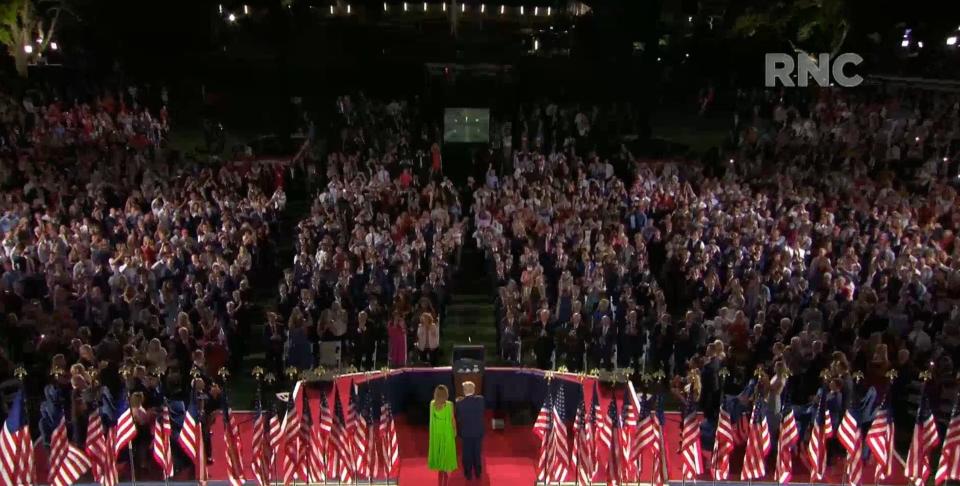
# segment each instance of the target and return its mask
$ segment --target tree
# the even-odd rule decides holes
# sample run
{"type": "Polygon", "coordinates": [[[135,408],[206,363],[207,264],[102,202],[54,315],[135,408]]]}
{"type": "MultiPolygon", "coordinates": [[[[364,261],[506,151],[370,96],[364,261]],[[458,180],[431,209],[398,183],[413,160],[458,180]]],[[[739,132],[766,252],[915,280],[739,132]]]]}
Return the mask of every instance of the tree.
{"type": "Polygon", "coordinates": [[[0,44],[6,47],[8,54],[14,58],[16,69],[19,76],[26,78],[28,74],[28,65],[44,54],[51,45],[63,7],[59,0],[3,0],[0,4],[0,44]]]}
{"type": "Polygon", "coordinates": [[[759,6],[749,7],[736,18],[733,28],[734,35],[749,37],[758,37],[766,34],[778,39],[785,39],[795,51],[806,54],[828,52],[833,56],[839,53],[851,28],[848,18],[848,8],[846,0],[801,0],[790,2],[764,0],[759,6]]]}

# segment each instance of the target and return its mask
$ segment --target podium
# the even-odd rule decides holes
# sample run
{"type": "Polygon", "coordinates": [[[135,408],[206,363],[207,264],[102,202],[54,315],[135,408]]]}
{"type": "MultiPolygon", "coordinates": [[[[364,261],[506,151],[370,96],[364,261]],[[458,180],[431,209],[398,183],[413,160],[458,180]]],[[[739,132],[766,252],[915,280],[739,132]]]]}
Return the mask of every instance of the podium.
{"type": "Polygon", "coordinates": [[[482,394],[483,388],[483,377],[485,366],[485,350],[484,346],[478,345],[464,345],[462,346],[454,346],[453,351],[453,363],[454,393],[455,397],[459,397],[463,396],[463,391],[462,384],[467,381],[471,381],[475,384],[476,394],[482,394]]]}

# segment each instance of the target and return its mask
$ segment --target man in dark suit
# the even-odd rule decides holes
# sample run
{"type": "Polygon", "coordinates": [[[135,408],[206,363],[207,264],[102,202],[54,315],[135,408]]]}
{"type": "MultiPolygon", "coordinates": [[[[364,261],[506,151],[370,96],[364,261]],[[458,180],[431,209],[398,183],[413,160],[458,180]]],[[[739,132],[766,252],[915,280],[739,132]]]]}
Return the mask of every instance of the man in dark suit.
{"type": "Polygon", "coordinates": [[[475,383],[467,381],[462,384],[464,396],[457,399],[455,407],[456,422],[462,443],[462,464],[466,480],[479,479],[482,473],[482,441],[484,433],[484,418],[485,402],[483,397],[475,394],[475,383]]]}

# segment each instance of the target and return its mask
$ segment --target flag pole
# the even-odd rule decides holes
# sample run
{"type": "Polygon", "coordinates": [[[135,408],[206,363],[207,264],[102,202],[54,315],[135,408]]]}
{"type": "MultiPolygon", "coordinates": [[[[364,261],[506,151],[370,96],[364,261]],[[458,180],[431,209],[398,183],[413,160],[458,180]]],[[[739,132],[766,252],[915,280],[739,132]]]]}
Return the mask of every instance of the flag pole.
{"type": "MultiPolygon", "coordinates": [[[[137,482],[135,468],[135,463],[133,445],[132,439],[127,445],[130,468],[131,480],[132,486],[137,486],[137,482]]],[[[125,391],[127,396],[127,404],[132,417],[133,411],[131,399],[132,395],[124,382],[125,391]]],[[[128,368],[124,368],[121,372],[125,379],[128,378],[132,371],[128,368]]]]}
{"type": "MultiPolygon", "coordinates": [[[[814,434],[814,427],[820,427],[818,423],[823,404],[825,403],[826,398],[826,394],[828,391],[828,382],[830,377],[829,370],[824,370],[821,374],[821,378],[823,381],[823,394],[817,397],[817,405],[815,415],[813,416],[812,425],[810,429],[810,435],[814,434]]],[[[821,467],[818,463],[815,468],[811,467],[811,469],[808,481],[808,486],[812,486],[814,476],[821,467]]],[[[825,441],[819,447],[826,447],[825,441]]]]}
{"type": "MultiPolygon", "coordinates": [[[[669,483],[669,472],[666,459],[667,450],[664,437],[665,433],[665,424],[660,422],[659,414],[662,397],[662,389],[660,392],[660,398],[658,398],[658,408],[654,414],[653,420],[657,421],[660,431],[659,436],[660,450],[661,474],[665,474],[667,477],[666,483],[669,483]]],[[[659,383],[665,379],[665,375],[662,370],[658,370],[652,374],[655,381],[659,383]]]]}
{"type": "MultiPolygon", "coordinates": [[[[164,446],[167,452],[170,453],[170,447],[171,447],[169,435],[164,434],[162,441],[164,442],[164,446]]],[[[163,400],[164,412],[167,417],[168,422],[169,420],[169,406],[168,399],[164,396],[163,400]]],[[[164,463],[164,469],[161,474],[164,476],[164,486],[169,486],[169,478],[166,473],[168,467],[164,463]]],[[[167,458],[165,453],[164,462],[167,458]]],[[[172,453],[170,457],[172,463],[172,453]]]]}
{"type": "MultiPolygon", "coordinates": [[[[22,410],[25,420],[29,427],[30,420],[29,415],[29,410],[25,390],[25,377],[29,374],[21,364],[14,370],[14,375],[20,382],[22,402],[22,410]]],[[[36,478],[36,461],[33,457],[29,459],[31,472],[30,473],[32,478],[36,478]]],[[[27,440],[33,441],[29,434],[27,440]]]]}
{"type": "Polygon", "coordinates": [[[725,382],[727,377],[729,376],[729,370],[725,367],[721,367],[718,373],[720,382],[720,404],[715,432],[713,451],[711,459],[711,466],[712,486],[716,486],[717,482],[717,474],[716,470],[719,453],[719,447],[718,434],[719,430],[720,416],[723,412],[725,382]]]}

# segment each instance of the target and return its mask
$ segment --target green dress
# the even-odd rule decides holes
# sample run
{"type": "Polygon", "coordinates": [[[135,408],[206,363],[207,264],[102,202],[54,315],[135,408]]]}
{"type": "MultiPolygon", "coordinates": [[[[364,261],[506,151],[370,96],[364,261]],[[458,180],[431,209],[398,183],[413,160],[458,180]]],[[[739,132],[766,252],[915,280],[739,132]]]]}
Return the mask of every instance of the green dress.
{"type": "Polygon", "coordinates": [[[453,404],[448,401],[439,411],[431,400],[430,408],[428,466],[430,470],[442,472],[451,472],[457,470],[457,456],[453,418],[453,404]]]}

